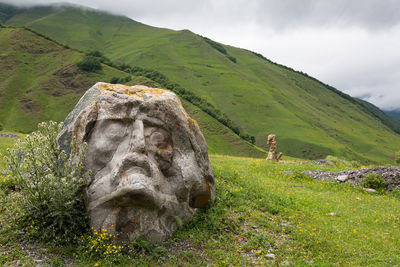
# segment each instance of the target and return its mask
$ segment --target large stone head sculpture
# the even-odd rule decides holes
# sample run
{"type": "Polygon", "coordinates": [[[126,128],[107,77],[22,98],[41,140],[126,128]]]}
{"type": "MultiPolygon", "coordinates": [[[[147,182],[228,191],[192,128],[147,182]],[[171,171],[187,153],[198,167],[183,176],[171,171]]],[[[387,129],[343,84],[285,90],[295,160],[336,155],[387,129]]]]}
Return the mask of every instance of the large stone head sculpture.
{"type": "Polygon", "coordinates": [[[215,190],[213,174],[209,164],[207,146],[196,122],[188,116],[176,95],[170,91],[139,86],[133,87],[102,83],[98,83],[85,93],[73,111],[69,114],[59,135],[59,146],[73,156],[79,154],[86,143],[85,169],[90,170],[90,178],[85,191],[91,226],[98,230],[106,229],[122,240],[132,240],[140,236],[146,236],[155,241],[163,239],[173,233],[182,221],[191,217],[197,208],[201,208],[214,198],[215,190]],[[72,139],[76,140],[71,152],[70,145],[72,139]]]}

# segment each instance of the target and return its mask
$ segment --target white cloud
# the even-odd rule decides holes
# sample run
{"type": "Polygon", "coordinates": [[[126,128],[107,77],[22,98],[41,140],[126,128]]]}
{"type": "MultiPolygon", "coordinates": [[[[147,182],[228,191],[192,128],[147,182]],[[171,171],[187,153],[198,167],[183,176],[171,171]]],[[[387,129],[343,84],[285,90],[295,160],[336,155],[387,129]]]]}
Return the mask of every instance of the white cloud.
{"type": "MultiPolygon", "coordinates": [[[[128,16],[135,20],[155,26],[176,29],[188,29],[223,43],[245,48],[261,53],[269,59],[307,73],[345,92],[357,97],[362,97],[384,109],[400,108],[400,54],[397,49],[400,45],[400,2],[396,0],[306,0],[217,0],[190,1],[186,0],[68,0],[68,2],[85,5],[128,16]]],[[[4,0],[15,4],[54,3],[59,1],[53,0],[4,0]]]]}

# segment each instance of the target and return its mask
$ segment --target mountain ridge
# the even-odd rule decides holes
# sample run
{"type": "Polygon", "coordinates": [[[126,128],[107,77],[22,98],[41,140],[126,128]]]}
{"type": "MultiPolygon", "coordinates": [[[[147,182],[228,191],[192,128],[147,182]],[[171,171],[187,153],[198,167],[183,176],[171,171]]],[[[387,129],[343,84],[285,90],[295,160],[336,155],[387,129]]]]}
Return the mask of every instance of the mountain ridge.
{"type": "Polygon", "coordinates": [[[28,9],[8,19],[5,24],[24,25],[71,47],[86,51],[99,50],[112,60],[120,64],[126,63],[156,70],[166,75],[169,79],[205,99],[226,114],[243,129],[256,137],[256,144],[266,149],[266,136],[272,132],[277,133],[279,148],[287,155],[306,158],[320,158],[331,154],[352,159],[357,158],[363,161],[390,161],[393,153],[400,144],[396,126],[389,123],[384,114],[377,115],[369,105],[363,105],[353,98],[329,86],[306,74],[272,62],[264,57],[257,56],[255,52],[217,43],[225,50],[226,54],[218,50],[199,36],[188,31],[176,31],[153,27],[138,23],[129,18],[104,13],[100,16],[95,12],[69,8],[52,16],[47,16],[38,21],[38,9],[28,9]],[[227,54],[236,60],[229,59],[227,54]],[[63,31],[59,32],[62,24],[63,31]]]}

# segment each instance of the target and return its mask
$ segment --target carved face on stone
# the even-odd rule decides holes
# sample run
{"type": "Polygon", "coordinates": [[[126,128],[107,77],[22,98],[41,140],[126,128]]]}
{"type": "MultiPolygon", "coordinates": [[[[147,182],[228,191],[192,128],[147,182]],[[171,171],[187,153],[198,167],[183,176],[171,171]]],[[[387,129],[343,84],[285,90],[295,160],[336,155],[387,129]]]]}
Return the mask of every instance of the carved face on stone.
{"type": "Polygon", "coordinates": [[[195,121],[189,117],[174,94],[165,90],[98,83],[87,92],[95,90],[95,95],[88,105],[77,114],[72,127],[72,134],[76,139],[75,154],[81,150],[83,143],[87,143],[85,167],[91,171],[91,180],[87,186],[86,193],[91,224],[96,229],[106,229],[121,239],[131,240],[143,234],[153,240],[162,240],[173,232],[181,221],[191,217],[196,208],[204,207],[214,195],[214,179],[209,164],[206,144],[195,121]]]}

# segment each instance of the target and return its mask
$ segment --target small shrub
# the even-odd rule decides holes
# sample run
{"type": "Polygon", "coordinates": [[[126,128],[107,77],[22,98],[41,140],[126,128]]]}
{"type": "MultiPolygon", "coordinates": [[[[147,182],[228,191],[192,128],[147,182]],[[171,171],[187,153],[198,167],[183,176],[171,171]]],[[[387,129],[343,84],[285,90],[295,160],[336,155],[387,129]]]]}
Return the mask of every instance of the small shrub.
{"type": "Polygon", "coordinates": [[[0,131],[4,130],[3,129],[3,126],[0,122],[0,131]]]}
{"type": "Polygon", "coordinates": [[[106,257],[106,256],[120,254],[124,247],[123,245],[117,244],[115,240],[115,236],[110,233],[109,234],[105,228],[100,231],[93,229],[93,233],[80,236],[78,240],[78,249],[80,250],[81,254],[88,258],[94,259],[106,257]]]}
{"type": "Polygon", "coordinates": [[[227,52],[225,48],[221,44],[214,41],[206,37],[202,37],[209,45],[221,53],[225,55],[227,55],[227,52]]]}
{"type": "Polygon", "coordinates": [[[4,176],[0,175],[0,189],[2,189],[7,193],[11,191],[15,191],[17,183],[16,185],[16,181],[17,182],[15,178],[14,177],[10,175],[6,175],[4,176]]]}
{"type": "Polygon", "coordinates": [[[20,204],[23,211],[19,222],[20,226],[28,230],[29,234],[34,238],[46,241],[54,241],[58,243],[64,243],[72,241],[74,237],[87,231],[88,223],[83,196],[81,190],[85,182],[82,173],[82,156],[77,164],[62,151],[57,148],[57,135],[62,125],[55,122],[39,123],[38,130],[22,140],[18,140],[13,149],[8,149],[6,157],[8,172],[15,180],[15,187],[21,191],[22,197],[20,204]]]}
{"type": "Polygon", "coordinates": [[[367,188],[371,188],[381,192],[385,191],[387,188],[387,184],[384,180],[382,176],[375,173],[371,173],[366,175],[362,184],[362,187],[367,188]]]}
{"type": "Polygon", "coordinates": [[[131,81],[132,79],[132,77],[131,76],[127,76],[124,78],[124,82],[126,82],[126,83],[131,81]]]}
{"type": "Polygon", "coordinates": [[[88,56],[96,57],[101,58],[104,56],[100,51],[94,50],[96,51],[90,51],[87,53],[85,54],[88,56]]]}
{"type": "Polygon", "coordinates": [[[110,83],[115,84],[123,84],[128,82],[132,80],[132,77],[130,76],[128,76],[124,78],[115,77],[115,76],[111,78],[110,83]]]}
{"type": "Polygon", "coordinates": [[[230,55],[227,55],[227,58],[234,63],[237,63],[237,59],[234,57],[230,55]]]}
{"type": "Polygon", "coordinates": [[[112,77],[110,81],[111,84],[116,84],[120,83],[120,78],[118,77],[112,77]]]}
{"type": "Polygon", "coordinates": [[[93,72],[97,71],[102,70],[101,61],[98,57],[90,56],[85,56],[81,61],[77,63],[78,68],[82,70],[83,71],[89,72],[93,72]]]}

